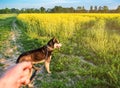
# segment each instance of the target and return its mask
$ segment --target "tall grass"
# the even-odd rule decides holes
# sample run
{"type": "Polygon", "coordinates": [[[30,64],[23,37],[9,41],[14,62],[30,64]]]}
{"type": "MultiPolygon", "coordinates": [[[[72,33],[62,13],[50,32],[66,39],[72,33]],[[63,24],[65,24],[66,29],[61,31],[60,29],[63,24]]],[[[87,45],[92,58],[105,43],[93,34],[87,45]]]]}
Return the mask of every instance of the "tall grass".
{"type": "MultiPolygon", "coordinates": [[[[106,71],[101,73],[101,71],[99,77],[105,79],[111,84],[115,86],[115,85],[119,86],[120,85],[119,82],[120,78],[119,77],[120,65],[117,63],[120,63],[120,47],[119,49],[120,45],[120,36],[119,31],[117,31],[118,33],[114,32],[116,31],[110,30],[106,30],[106,25],[105,20],[101,20],[100,18],[100,20],[96,22],[94,26],[89,30],[82,30],[80,28],[79,32],[80,30],[82,31],[78,33],[80,34],[77,34],[76,39],[79,39],[75,42],[78,42],[79,50],[81,51],[81,55],[82,53],[86,58],[88,60],[92,62],[98,66],[100,67],[97,69],[101,70],[101,68],[106,71]]],[[[77,55],[80,55],[80,53],[77,53],[77,55]]],[[[100,73],[96,74],[97,75],[100,73]]]]}
{"type": "Polygon", "coordinates": [[[0,14],[0,54],[4,54],[5,53],[4,50],[5,50],[7,45],[5,44],[8,44],[9,40],[9,38],[11,35],[10,36],[11,32],[12,24],[11,24],[15,18],[16,14],[0,14]]]}
{"type": "Polygon", "coordinates": [[[39,42],[38,44],[42,41],[44,36],[48,41],[49,38],[54,36],[58,37],[63,44],[63,48],[61,49],[61,53],[63,54],[79,56],[82,56],[87,60],[93,63],[97,66],[97,69],[93,69],[87,72],[87,74],[91,74],[91,76],[102,80],[104,81],[112,87],[119,87],[120,85],[119,80],[120,82],[120,73],[119,75],[120,69],[120,63],[120,36],[120,15],[118,14],[21,14],[17,16],[18,22],[22,27],[24,32],[31,40],[36,40],[37,38],[39,42]]]}

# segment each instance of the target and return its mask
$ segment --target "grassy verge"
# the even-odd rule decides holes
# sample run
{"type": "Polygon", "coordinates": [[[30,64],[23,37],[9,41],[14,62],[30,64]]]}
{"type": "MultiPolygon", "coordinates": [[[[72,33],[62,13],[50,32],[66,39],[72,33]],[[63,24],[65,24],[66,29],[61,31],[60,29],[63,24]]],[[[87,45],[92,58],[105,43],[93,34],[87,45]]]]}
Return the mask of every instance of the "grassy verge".
{"type": "Polygon", "coordinates": [[[3,54],[3,53],[5,49],[5,48],[9,42],[9,38],[11,33],[12,22],[15,18],[16,14],[0,14],[0,53],[3,54]]]}

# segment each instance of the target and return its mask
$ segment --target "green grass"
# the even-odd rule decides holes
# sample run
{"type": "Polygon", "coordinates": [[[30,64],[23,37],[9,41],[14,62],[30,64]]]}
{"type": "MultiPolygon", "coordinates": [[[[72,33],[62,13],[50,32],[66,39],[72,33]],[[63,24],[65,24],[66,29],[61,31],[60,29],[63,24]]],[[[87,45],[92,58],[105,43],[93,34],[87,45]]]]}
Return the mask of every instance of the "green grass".
{"type": "Polygon", "coordinates": [[[101,88],[101,87],[104,88],[109,88],[109,86],[112,86],[113,88],[113,85],[107,84],[105,79],[104,81],[104,76],[103,79],[100,76],[99,78],[99,74],[104,75],[105,73],[105,72],[101,70],[103,68],[99,69],[101,68],[95,67],[91,67],[93,66],[84,63],[78,58],[71,58],[68,56],[63,56],[63,57],[59,54],[55,54],[52,59],[51,67],[52,73],[53,74],[49,74],[43,73],[45,74],[40,74],[38,75],[36,79],[38,79],[35,82],[38,88],[40,87],[45,88],[49,87],[50,88],[54,88],[52,87],[59,88],[96,88],[97,86],[101,88]],[[41,80],[37,78],[39,78],[40,76],[41,80]]]}

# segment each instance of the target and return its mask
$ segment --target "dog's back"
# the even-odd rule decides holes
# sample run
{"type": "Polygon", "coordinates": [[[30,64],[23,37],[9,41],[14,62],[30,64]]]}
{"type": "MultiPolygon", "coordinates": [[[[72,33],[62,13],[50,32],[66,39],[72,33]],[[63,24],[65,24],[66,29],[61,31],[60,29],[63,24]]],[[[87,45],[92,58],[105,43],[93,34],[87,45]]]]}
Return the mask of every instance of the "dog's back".
{"type": "Polygon", "coordinates": [[[44,59],[44,58],[46,54],[46,50],[44,45],[43,47],[33,50],[22,53],[18,58],[16,62],[17,63],[25,61],[36,62],[41,60],[44,59]]]}

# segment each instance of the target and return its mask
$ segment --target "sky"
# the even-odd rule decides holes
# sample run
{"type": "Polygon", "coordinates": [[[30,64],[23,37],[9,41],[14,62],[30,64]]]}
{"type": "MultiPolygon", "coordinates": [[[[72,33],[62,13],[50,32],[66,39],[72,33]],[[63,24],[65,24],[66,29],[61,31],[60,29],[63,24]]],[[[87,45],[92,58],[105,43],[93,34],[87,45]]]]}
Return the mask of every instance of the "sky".
{"type": "Polygon", "coordinates": [[[120,5],[120,0],[0,0],[0,8],[19,8],[17,9],[26,8],[40,8],[42,6],[46,8],[53,8],[55,6],[71,7],[77,8],[75,7],[79,6],[83,6],[87,9],[89,9],[91,5],[92,6],[107,6],[111,9],[115,9],[119,6],[117,5],[120,5]]]}

